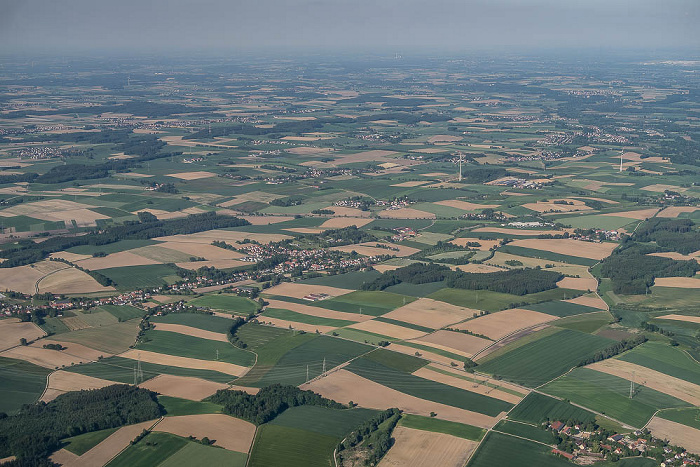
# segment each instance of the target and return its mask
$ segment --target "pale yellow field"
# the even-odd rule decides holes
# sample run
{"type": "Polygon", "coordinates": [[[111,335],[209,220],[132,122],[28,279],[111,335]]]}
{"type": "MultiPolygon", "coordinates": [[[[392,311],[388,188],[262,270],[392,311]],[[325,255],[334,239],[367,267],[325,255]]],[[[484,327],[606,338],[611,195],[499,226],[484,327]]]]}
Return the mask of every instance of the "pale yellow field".
{"type": "Polygon", "coordinates": [[[420,339],[416,339],[416,343],[423,343],[427,345],[470,357],[479,351],[492,343],[492,341],[462,333],[441,330],[420,339]]]}
{"type": "Polygon", "coordinates": [[[569,255],[592,259],[602,259],[608,256],[617,247],[617,243],[600,243],[588,242],[571,239],[518,239],[510,243],[510,245],[541,250],[548,251],[560,254],[569,255]]]}
{"type": "Polygon", "coordinates": [[[324,232],[325,229],[317,228],[305,228],[301,227],[303,228],[291,228],[285,229],[286,231],[304,234],[316,234],[324,232]]]}
{"type": "Polygon", "coordinates": [[[388,255],[400,257],[409,256],[419,251],[417,248],[378,242],[368,242],[359,244],[334,247],[330,249],[347,252],[355,251],[359,254],[367,256],[388,255]],[[377,243],[392,248],[380,248],[376,247],[377,243]],[[398,251],[393,249],[397,247],[398,251]]]}
{"type": "Polygon", "coordinates": [[[662,184],[654,184],[639,188],[642,190],[655,192],[662,193],[668,190],[679,192],[683,192],[687,191],[687,188],[682,187],[674,185],[662,184]]]}
{"type": "Polygon", "coordinates": [[[655,278],[654,283],[656,286],[665,287],[688,288],[700,288],[700,279],[692,277],[667,277],[665,278],[655,278]]]}
{"type": "Polygon", "coordinates": [[[141,387],[158,393],[167,396],[199,401],[213,394],[218,390],[228,388],[228,385],[205,380],[198,378],[161,374],[139,385],[141,387]]]}
{"type": "MultiPolygon", "coordinates": [[[[413,375],[426,379],[437,382],[468,391],[484,395],[509,402],[517,405],[523,398],[507,392],[498,389],[483,385],[473,381],[470,381],[454,376],[447,375],[441,372],[436,371],[430,367],[423,367],[414,372],[413,375]]],[[[467,376],[466,372],[462,372],[467,376]]]]}
{"type": "Polygon", "coordinates": [[[587,291],[585,290],[594,291],[597,289],[597,279],[593,278],[582,277],[578,278],[570,277],[565,277],[557,283],[557,286],[561,288],[565,288],[577,290],[580,290],[587,291]]]}
{"type": "Polygon", "coordinates": [[[617,212],[602,214],[603,216],[624,217],[638,220],[642,220],[653,217],[659,210],[658,208],[650,208],[646,209],[631,211],[625,211],[617,212]]]}
{"type": "Polygon", "coordinates": [[[155,240],[205,244],[210,244],[215,240],[233,244],[237,241],[241,241],[247,238],[265,244],[279,241],[291,238],[290,236],[281,234],[261,234],[235,231],[215,230],[208,231],[191,234],[170,236],[155,238],[155,240]]]}
{"type": "MultiPolygon", "coordinates": [[[[202,257],[208,260],[233,259],[237,259],[245,256],[244,254],[239,252],[217,247],[210,244],[195,244],[187,242],[165,242],[157,246],[178,251],[191,256],[202,257]]],[[[144,247],[133,250],[132,251],[137,254],[142,254],[142,250],[150,248],[151,247],[144,247]]]]}
{"type": "Polygon", "coordinates": [[[333,211],[335,216],[344,216],[358,218],[370,217],[370,212],[361,210],[356,208],[337,206],[331,205],[324,208],[333,211]]]}
{"type": "Polygon", "coordinates": [[[7,217],[12,216],[23,215],[48,221],[64,221],[68,224],[74,219],[79,226],[95,225],[95,220],[100,219],[107,219],[109,217],[90,210],[93,206],[62,199],[49,199],[30,203],[24,203],[10,207],[0,211],[0,215],[7,217]]]}
{"type": "Polygon", "coordinates": [[[465,265],[450,265],[451,270],[460,270],[464,272],[477,273],[488,273],[502,271],[506,269],[494,266],[485,264],[480,264],[470,263],[465,265]]]}
{"type": "Polygon", "coordinates": [[[165,323],[155,323],[155,330],[173,332],[200,338],[229,343],[229,342],[225,334],[205,330],[184,325],[165,323]]]}
{"type": "Polygon", "coordinates": [[[338,319],[352,321],[365,321],[373,318],[372,316],[331,310],[319,307],[295,303],[272,299],[268,300],[268,308],[272,308],[285,309],[311,316],[334,319],[338,319]]]}
{"type": "Polygon", "coordinates": [[[29,342],[33,341],[38,338],[44,336],[46,333],[32,322],[21,322],[15,318],[8,318],[6,319],[0,320],[0,351],[2,351],[20,345],[20,338],[25,338],[29,342]]]}
{"type": "Polygon", "coordinates": [[[545,323],[558,318],[548,314],[522,309],[510,309],[502,311],[488,314],[453,326],[455,329],[468,330],[474,333],[484,335],[494,340],[498,340],[518,330],[545,323]]]}
{"type": "Polygon", "coordinates": [[[530,235],[541,235],[562,233],[568,230],[566,229],[561,231],[543,230],[520,229],[514,228],[490,227],[478,227],[480,228],[473,229],[472,232],[485,232],[500,233],[508,235],[521,235],[525,234],[530,235]]]}
{"type": "Polygon", "coordinates": [[[378,213],[378,217],[382,218],[399,219],[432,219],[437,218],[435,214],[425,211],[421,211],[416,209],[404,207],[396,210],[386,209],[378,213]]]}
{"type": "Polygon", "coordinates": [[[445,200],[433,203],[435,204],[461,209],[467,211],[471,211],[481,209],[492,208],[496,208],[500,207],[499,205],[483,204],[479,204],[458,200],[445,200]]]}
{"type": "Polygon", "coordinates": [[[266,225],[278,223],[288,221],[293,219],[293,217],[283,216],[240,216],[240,218],[245,219],[253,225],[266,225]]]}
{"type": "Polygon", "coordinates": [[[673,218],[678,217],[679,214],[684,213],[694,212],[700,209],[700,207],[696,206],[671,206],[662,210],[657,216],[663,218],[673,218]]]}
{"type": "MultiPolygon", "coordinates": [[[[63,341],[53,338],[44,338],[33,345],[42,347],[45,344],[49,344],[53,343],[62,345],[66,349],[60,352],[83,360],[84,361],[96,361],[100,356],[105,357],[113,356],[109,353],[100,351],[75,343],[63,341]]],[[[54,336],[58,338],[60,336],[54,336]]]]}
{"type": "Polygon", "coordinates": [[[397,391],[342,369],[307,384],[300,385],[300,389],[309,389],[331,399],[345,403],[351,400],[362,407],[383,410],[387,407],[396,407],[408,413],[427,416],[432,412],[437,413],[436,418],[487,428],[493,426],[498,420],[494,417],[425,400],[397,391]]]}
{"type": "Polygon", "coordinates": [[[318,294],[323,293],[330,295],[331,297],[335,297],[349,293],[353,291],[352,289],[345,289],[327,286],[303,284],[284,282],[276,286],[270,288],[265,291],[266,294],[283,296],[295,298],[302,298],[310,294],[314,293],[318,294]]]}
{"type": "Polygon", "coordinates": [[[668,314],[670,315],[665,315],[656,317],[656,319],[676,320],[680,321],[696,323],[700,324],[700,316],[693,316],[673,314],[668,314]]]}
{"type": "Polygon", "coordinates": [[[301,155],[327,155],[335,150],[332,148],[305,147],[296,147],[294,148],[289,148],[284,151],[294,154],[301,155]]]}
{"type": "Polygon", "coordinates": [[[422,358],[432,362],[438,363],[444,366],[451,366],[452,363],[461,364],[462,360],[456,360],[433,352],[425,351],[425,350],[394,343],[390,343],[386,348],[406,355],[417,356],[417,354],[422,358]]]}
{"type": "Polygon", "coordinates": [[[586,366],[588,368],[623,378],[656,390],[672,396],[696,406],[700,406],[700,386],[665,374],[642,366],[613,358],[611,358],[586,366]]]}
{"type": "Polygon", "coordinates": [[[377,467],[403,466],[408,467],[421,467],[429,465],[448,467],[463,467],[479,443],[447,434],[424,431],[398,426],[393,431],[394,444],[380,462],[377,467]]]}
{"type": "Polygon", "coordinates": [[[89,270],[97,270],[115,267],[121,267],[143,265],[161,264],[159,262],[133,253],[129,251],[123,251],[121,252],[113,253],[103,257],[96,257],[83,260],[76,262],[79,266],[89,270]]]}
{"type": "Polygon", "coordinates": [[[680,253],[674,252],[664,252],[650,253],[649,255],[651,256],[664,257],[676,260],[684,261],[693,260],[700,260],[700,251],[693,252],[689,255],[685,255],[680,253]]]}
{"type": "Polygon", "coordinates": [[[193,436],[199,439],[206,437],[215,441],[214,445],[236,452],[248,453],[255,434],[256,428],[252,423],[223,414],[199,414],[171,417],[167,417],[157,424],[153,431],[167,432],[184,437],[193,436]]]}
{"type": "Polygon", "coordinates": [[[539,201],[535,203],[528,203],[521,205],[524,207],[540,213],[551,211],[558,212],[580,211],[585,210],[592,210],[592,208],[586,205],[583,201],[568,198],[563,200],[574,204],[571,205],[565,204],[557,204],[553,202],[547,202],[539,201]]]}
{"type": "Polygon", "coordinates": [[[356,329],[400,339],[413,339],[425,335],[424,332],[396,325],[372,320],[362,322],[347,327],[351,329],[356,329]]]}
{"type": "Polygon", "coordinates": [[[54,372],[49,375],[47,388],[41,398],[42,401],[47,402],[52,400],[64,393],[84,389],[97,389],[116,384],[115,382],[71,372],[60,370],[54,372]]]}
{"type": "Polygon", "coordinates": [[[441,328],[464,320],[473,317],[474,313],[479,313],[478,311],[453,305],[443,302],[427,298],[420,298],[420,299],[396,309],[384,315],[384,317],[435,329],[441,328]]]}
{"type": "Polygon", "coordinates": [[[660,439],[665,439],[669,440],[671,444],[681,446],[691,453],[700,454],[700,430],[675,422],[654,416],[646,427],[651,431],[652,435],[660,439]]]}
{"type": "Polygon", "coordinates": [[[203,360],[185,357],[174,356],[147,351],[134,349],[130,349],[118,356],[138,361],[139,357],[143,361],[158,364],[186,368],[205,369],[217,371],[235,376],[240,376],[246,372],[248,368],[230,363],[218,361],[213,361],[203,360]]]}
{"type": "Polygon", "coordinates": [[[334,229],[343,228],[351,226],[355,226],[359,228],[373,221],[373,219],[365,218],[334,217],[329,219],[322,224],[321,224],[320,228],[325,229],[334,229]]]}
{"type": "Polygon", "coordinates": [[[392,186],[397,187],[414,187],[423,185],[429,183],[429,181],[422,180],[424,181],[408,181],[395,184],[390,185],[392,186]]]}
{"type": "Polygon", "coordinates": [[[217,175],[214,173],[203,171],[194,171],[192,172],[186,172],[167,174],[168,176],[184,180],[195,180],[205,178],[214,177],[217,175]]]}
{"type": "Polygon", "coordinates": [[[72,316],[68,317],[60,318],[60,321],[72,331],[90,328],[91,326],[79,316],[72,316]]]}
{"type": "Polygon", "coordinates": [[[263,315],[258,318],[258,322],[281,328],[300,330],[307,332],[315,333],[317,331],[321,333],[326,333],[337,329],[337,327],[320,325],[309,324],[275,318],[263,315]]]}
{"type": "Polygon", "coordinates": [[[0,268],[0,289],[4,290],[8,289],[24,293],[32,294],[36,293],[36,282],[45,276],[56,271],[71,267],[64,263],[53,261],[43,261],[32,265],[9,268],[0,268]]]}
{"type": "Polygon", "coordinates": [[[27,361],[36,365],[51,369],[59,368],[87,362],[89,360],[70,355],[61,351],[46,349],[32,345],[33,346],[23,346],[15,347],[0,353],[0,356],[10,358],[27,361]]]}
{"type": "Polygon", "coordinates": [[[431,143],[448,142],[452,142],[461,141],[462,137],[455,136],[449,135],[434,135],[428,139],[428,142],[431,143]]]}
{"type": "Polygon", "coordinates": [[[149,212],[161,220],[173,219],[177,218],[181,218],[191,214],[200,214],[206,211],[196,207],[191,207],[178,211],[169,211],[154,209],[146,208],[148,209],[139,209],[138,212],[143,211],[149,212]]]}
{"type": "Polygon", "coordinates": [[[596,308],[603,310],[608,310],[608,307],[604,300],[601,299],[596,293],[584,295],[573,299],[563,300],[568,302],[596,308]]]}
{"type": "Polygon", "coordinates": [[[105,287],[100,284],[87,273],[71,267],[46,276],[37,282],[39,293],[51,292],[57,294],[78,294],[110,291],[114,291],[115,287],[109,286],[105,287]]]}
{"type": "Polygon", "coordinates": [[[64,259],[71,262],[75,262],[86,259],[93,257],[90,255],[85,255],[67,252],[68,251],[60,251],[62,252],[53,253],[48,256],[51,258],[59,258],[64,259]]]}

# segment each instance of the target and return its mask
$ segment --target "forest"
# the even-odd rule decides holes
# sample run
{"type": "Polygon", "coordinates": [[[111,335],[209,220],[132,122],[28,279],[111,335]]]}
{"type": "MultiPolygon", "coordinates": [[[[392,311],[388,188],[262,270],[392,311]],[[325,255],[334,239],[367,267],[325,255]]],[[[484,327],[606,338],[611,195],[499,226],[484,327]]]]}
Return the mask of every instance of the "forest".
{"type": "Polygon", "coordinates": [[[517,295],[524,295],[556,288],[556,283],[564,277],[560,272],[537,269],[525,268],[489,273],[469,273],[458,271],[449,275],[447,279],[447,287],[475,290],[486,290],[517,295]]]}
{"type": "Polygon", "coordinates": [[[84,433],[157,419],[166,412],[157,401],[156,394],[151,391],[128,385],[117,384],[100,389],[68,392],[59,396],[51,402],[23,406],[18,414],[10,416],[0,416],[0,456],[5,457],[13,455],[28,461],[45,458],[60,447],[60,439],[84,433]]]}
{"type": "Polygon", "coordinates": [[[689,254],[700,249],[700,231],[695,229],[694,223],[689,219],[664,219],[654,218],[645,222],[638,227],[633,236],[633,239],[640,242],[655,242],[660,247],[664,249],[678,252],[684,254],[689,254]]]}

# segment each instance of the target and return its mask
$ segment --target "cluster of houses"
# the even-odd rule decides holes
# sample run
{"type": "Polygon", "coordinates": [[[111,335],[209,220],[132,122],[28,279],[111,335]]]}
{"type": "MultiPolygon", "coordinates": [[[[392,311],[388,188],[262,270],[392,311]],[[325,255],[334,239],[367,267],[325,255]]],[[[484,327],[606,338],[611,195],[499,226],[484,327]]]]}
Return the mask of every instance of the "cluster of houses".
{"type": "Polygon", "coordinates": [[[396,232],[391,238],[391,242],[400,242],[404,240],[410,239],[417,236],[417,234],[412,228],[408,227],[399,227],[401,228],[396,228],[392,229],[396,232]]]}
{"type": "Polygon", "coordinates": [[[502,186],[510,188],[527,189],[540,189],[547,185],[551,184],[553,180],[545,179],[526,179],[514,177],[506,177],[491,181],[484,184],[489,185],[502,186]]]}

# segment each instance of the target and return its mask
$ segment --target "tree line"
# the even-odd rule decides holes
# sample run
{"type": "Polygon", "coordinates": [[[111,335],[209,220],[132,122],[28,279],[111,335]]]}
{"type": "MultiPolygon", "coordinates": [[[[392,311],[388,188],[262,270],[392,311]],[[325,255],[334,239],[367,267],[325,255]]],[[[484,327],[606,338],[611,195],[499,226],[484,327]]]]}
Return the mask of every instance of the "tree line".
{"type": "Polygon", "coordinates": [[[626,339],[611,345],[589,357],[582,360],[577,366],[583,366],[607,359],[629,350],[649,340],[643,335],[639,335],[630,339],[626,339]]]}

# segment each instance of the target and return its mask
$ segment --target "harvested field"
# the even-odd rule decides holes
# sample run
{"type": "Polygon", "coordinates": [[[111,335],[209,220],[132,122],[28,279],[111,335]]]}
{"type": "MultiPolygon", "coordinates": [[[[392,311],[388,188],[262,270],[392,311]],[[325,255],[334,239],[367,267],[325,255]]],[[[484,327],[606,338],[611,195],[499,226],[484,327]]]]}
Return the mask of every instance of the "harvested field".
{"type": "Polygon", "coordinates": [[[510,309],[479,317],[454,326],[457,329],[464,330],[468,330],[473,333],[487,336],[492,339],[498,340],[518,330],[527,328],[557,319],[556,316],[529,310],[521,309],[510,309]]]}
{"type": "Polygon", "coordinates": [[[587,306],[603,310],[608,310],[608,307],[604,300],[601,299],[598,295],[594,293],[594,294],[583,295],[573,299],[565,300],[564,301],[580,305],[587,306]]]}
{"type": "Polygon", "coordinates": [[[653,217],[659,210],[659,208],[651,208],[649,209],[638,210],[632,211],[625,211],[617,212],[602,214],[600,215],[607,216],[622,217],[626,217],[631,219],[642,220],[653,217]]]}
{"type": "Polygon", "coordinates": [[[89,360],[67,354],[62,351],[53,350],[35,346],[18,346],[0,353],[1,357],[12,358],[26,361],[36,365],[51,369],[86,362],[89,360]]]}
{"type": "Polygon", "coordinates": [[[20,345],[19,338],[25,338],[29,342],[33,341],[40,337],[44,336],[46,333],[40,328],[33,323],[29,322],[20,322],[19,319],[13,318],[0,320],[0,351],[5,350],[20,345]]]}
{"type": "Polygon", "coordinates": [[[174,356],[141,350],[131,349],[118,356],[135,360],[141,359],[146,362],[163,365],[184,368],[203,369],[216,371],[235,376],[240,376],[246,372],[248,368],[230,363],[218,361],[203,360],[185,357],[174,356]]]}
{"type": "Polygon", "coordinates": [[[667,439],[674,445],[682,446],[688,451],[696,454],[700,454],[700,430],[675,422],[654,416],[645,428],[650,430],[654,436],[660,439],[667,439]]]}
{"type": "Polygon", "coordinates": [[[399,426],[393,432],[394,444],[377,466],[382,467],[396,466],[419,467],[429,465],[437,465],[447,467],[463,467],[478,445],[477,441],[473,441],[446,434],[425,431],[399,426]]]}
{"type": "Polygon", "coordinates": [[[582,277],[578,278],[570,277],[565,277],[556,284],[559,288],[575,289],[573,290],[596,291],[598,284],[597,279],[591,277],[591,278],[582,277]]]}
{"type": "Polygon", "coordinates": [[[299,155],[327,155],[335,150],[332,148],[328,148],[306,147],[297,147],[291,148],[285,150],[286,152],[299,155]]]}
{"type": "Polygon", "coordinates": [[[153,240],[205,244],[209,245],[214,241],[223,241],[230,244],[247,239],[254,240],[264,244],[275,242],[291,238],[290,236],[281,234],[268,234],[252,233],[239,231],[211,230],[210,231],[200,232],[192,234],[176,235],[156,238],[153,240]]]}
{"type": "Polygon", "coordinates": [[[216,175],[215,173],[203,171],[194,171],[192,172],[186,172],[167,174],[168,176],[184,180],[195,180],[204,178],[215,177],[216,175]]]}
{"type": "Polygon", "coordinates": [[[311,316],[333,319],[337,319],[357,322],[372,319],[372,315],[360,315],[356,313],[351,313],[332,310],[314,306],[300,304],[278,300],[270,299],[268,307],[271,308],[285,309],[311,316]]]}
{"type": "Polygon", "coordinates": [[[407,355],[414,356],[416,352],[419,352],[422,358],[430,361],[439,363],[443,365],[450,365],[453,363],[457,364],[462,361],[461,357],[457,359],[452,358],[432,352],[426,351],[423,349],[419,349],[412,347],[395,343],[392,343],[385,348],[407,355]]]}
{"type": "Polygon", "coordinates": [[[41,398],[41,401],[48,402],[54,399],[63,393],[85,389],[98,389],[115,384],[115,382],[76,373],[68,372],[60,370],[49,375],[48,381],[48,385],[41,398]]]}
{"type": "MultiPolygon", "coordinates": [[[[203,257],[208,260],[233,259],[238,259],[246,255],[239,252],[217,247],[210,244],[209,245],[195,244],[187,242],[165,242],[155,246],[175,250],[190,256],[203,257]]],[[[133,253],[142,255],[144,251],[146,251],[154,246],[149,246],[131,250],[133,253]]]]}
{"type": "Polygon", "coordinates": [[[401,208],[399,209],[387,209],[383,210],[378,213],[378,217],[382,218],[397,219],[433,219],[437,216],[433,213],[428,212],[410,208],[401,208]]]}
{"type": "Polygon", "coordinates": [[[623,378],[648,387],[687,402],[695,406],[700,406],[700,386],[665,374],[639,365],[613,358],[597,362],[586,367],[591,369],[623,378]]]}
{"type": "Polygon", "coordinates": [[[523,398],[504,391],[503,391],[455,376],[448,375],[443,372],[436,371],[428,367],[423,367],[412,373],[414,375],[426,379],[437,382],[468,391],[473,392],[506,401],[517,405],[523,398]]]}
{"type": "Polygon", "coordinates": [[[441,330],[417,340],[414,342],[421,343],[441,349],[470,357],[489,345],[492,344],[492,341],[462,333],[441,330]]]}
{"type": "Polygon", "coordinates": [[[681,214],[686,213],[692,213],[700,209],[700,207],[696,206],[671,206],[664,209],[658,213],[657,217],[664,218],[673,218],[677,217],[681,214]]]}
{"type": "Polygon", "coordinates": [[[445,200],[441,201],[435,202],[435,204],[451,207],[467,211],[471,211],[480,209],[493,208],[499,208],[499,205],[483,204],[479,204],[458,200],[445,200]]]}
{"type": "Polygon", "coordinates": [[[564,212],[588,210],[592,210],[592,208],[586,205],[583,201],[568,198],[563,200],[569,203],[574,203],[572,204],[560,204],[552,202],[547,202],[539,201],[535,203],[527,203],[522,205],[522,207],[541,213],[550,212],[564,212]]]}
{"type": "Polygon", "coordinates": [[[2,211],[4,217],[23,215],[48,221],[63,221],[69,224],[74,219],[79,226],[95,225],[95,220],[100,219],[107,219],[109,217],[90,210],[90,208],[94,206],[61,199],[50,199],[29,203],[24,203],[7,208],[2,211]]]}
{"type": "Polygon", "coordinates": [[[106,358],[107,357],[112,356],[112,354],[106,352],[102,352],[76,343],[61,341],[55,339],[47,338],[40,341],[32,345],[38,346],[42,346],[45,344],[59,344],[66,348],[61,353],[73,356],[83,360],[81,361],[95,361],[101,356],[106,358]]]}
{"type": "Polygon", "coordinates": [[[491,427],[497,422],[497,418],[474,412],[418,398],[384,386],[345,370],[342,369],[331,373],[324,377],[300,386],[304,390],[309,389],[331,399],[339,401],[353,401],[362,407],[383,410],[387,407],[397,407],[408,413],[427,416],[432,412],[437,413],[436,418],[486,428],[491,427]]]}
{"type": "Polygon", "coordinates": [[[199,401],[213,394],[218,390],[228,388],[228,385],[205,380],[199,378],[161,374],[139,385],[141,387],[158,393],[167,396],[199,401]]]}
{"type": "Polygon", "coordinates": [[[365,218],[353,218],[339,217],[336,217],[329,219],[322,224],[321,224],[320,228],[325,229],[336,229],[348,227],[353,225],[359,228],[373,221],[373,219],[365,218]]]}
{"type": "Polygon", "coordinates": [[[596,243],[570,239],[518,239],[510,243],[510,245],[520,247],[546,251],[561,254],[600,260],[610,255],[613,250],[617,247],[617,243],[596,243]]]}
{"type": "Polygon", "coordinates": [[[488,273],[502,271],[505,269],[485,264],[480,264],[468,263],[470,264],[454,266],[456,265],[449,266],[453,271],[458,269],[464,272],[475,273],[488,273]]]}
{"type": "Polygon", "coordinates": [[[668,190],[678,192],[683,192],[687,191],[687,188],[675,185],[665,184],[654,184],[639,188],[642,190],[655,192],[659,193],[663,193],[668,190]]]}
{"type": "Polygon", "coordinates": [[[434,135],[429,138],[428,141],[430,143],[449,142],[453,142],[460,141],[464,138],[461,137],[449,135],[434,135]]]}
{"type": "Polygon", "coordinates": [[[60,320],[70,331],[74,331],[83,329],[87,329],[91,327],[88,323],[82,320],[80,316],[74,316],[68,317],[60,318],[60,320]]]}
{"type": "Polygon", "coordinates": [[[72,253],[65,251],[60,251],[62,252],[53,253],[48,256],[51,258],[57,258],[64,259],[71,262],[75,262],[93,257],[91,255],[87,255],[72,253]]]}
{"type": "Polygon", "coordinates": [[[670,315],[665,315],[656,317],[655,319],[675,320],[700,324],[700,316],[693,316],[673,314],[668,314],[670,315]]]}
{"type": "Polygon", "coordinates": [[[488,240],[484,240],[476,238],[461,237],[450,241],[450,243],[463,247],[467,245],[467,243],[473,242],[477,242],[482,246],[476,247],[478,250],[485,251],[489,250],[493,247],[499,245],[500,241],[499,239],[488,240]]]}
{"type": "Polygon", "coordinates": [[[279,328],[301,330],[313,333],[317,331],[321,333],[327,333],[337,329],[337,327],[320,325],[303,323],[270,317],[264,315],[257,319],[261,323],[265,323],[279,328]]]}
{"type": "Polygon", "coordinates": [[[35,294],[36,290],[35,286],[36,282],[45,276],[56,271],[71,267],[63,263],[54,261],[44,261],[31,265],[8,268],[0,268],[0,284],[2,284],[2,291],[7,289],[19,292],[31,294],[35,294]]]}
{"type": "Polygon", "coordinates": [[[170,433],[184,437],[193,436],[199,439],[206,437],[214,441],[214,445],[236,452],[248,453],[254,437],[256,429],[254,424],[223,414],[200,414],[196,415],[188,415],[164,418],[153,430],[170,433]]]}
{"type": "Polygon", "coordinates": [[[424,180],[422,181],[408,181],[395,184],[390,185],[392,186],[397,187],[413,187],[420,186],[431,182],[424,180]]]}
{"type": "MultiPolygon", "coordinates": [[[[108,437],[93,448],[89,450],[69,464],[70,467],[86,467],[103,466],[107,463],[123,450],[128,447],[131,441],[145,429],[152,427],[156,421],[155,420],[122,427],[108,437]]],[[[65,455],[59,458],[65,459],[65,455]]]]}
{"type": "Polygon", "coordinates": [[[424,332],[392,324],[372,320],[347,326],[350,329],[356,329],[377,334],[391,337],[402,340],[409,339],[413,339],[425,335],[424,332]]]}
{"type": "Polygon", "coordinates": [[[321,233],[325,230],[324,229],[318,228],[305,228],[301,227],[303,228],[293,228],[283,229],[290,232],[292,232],[304,234],[317,234],[321,233]]]}
{"type": "Polygon", "coordinates": [[[363,211],[359,209],[347,207],[331,205],[324,208],[333,211],[335,216],[345,216],[349,217],[360,218],[369,217],[370,213],[367,211],[363,211]]]}
{"type": "Polygon", "coordinates": [[[293,217],[283,216],[239,216],[239,217],[248,221],[253,225],[266,225],[289,221],[294,219],[293,217]]]}
{"type": "Polygon", "coordinates": [[[206,339],[229,343],[228,339],[226,335],[222,333],[209,331],[206,330],[179,324],[161,323],[155,323],[155,329],[161,331],[168,331],[191,336],[206,339]]]}
{"type": "Polygon", "coordinates": [[[355,251],[359,254],[366,256],[391,255],[394,255],[398,257],[407,257],[421,250],[415,248],[406,246],[375,242],[369,242],[352,245],[333,247],[330,249],[335,250],[349,252],[355,251]],[[377,244],[385,245],[387,248],[376,247],[377,244]]]}
{"type": "Polygon", "coordinates": [[[301,299],[310,294],[318,294],[323,293],[333,297],[343,295],[354,291],[350,289],[343,289],[334,287],[318,285],[314,285],[294,283],[285,282],[266,290],[265,293],[269,295],[274,295],[283,296],[301,299]]]}
{"type": "Polygon", "coordinates": [[[104,287],[88,274],[75,268],[67,268],[58,271],[43,278],[37,282],[38,292],[43,293],[50,292],[58,294],[79,294],[110,291],[116,290],[111,286],[104,287]]]}
{"type": "Polygon", "coordinates": [[[655,278],[653,283],[657,286],[664,287],[687,288],[693,289],[700,288],[700,279],[692,277],[665,277],[660,278],[655,278]]]}
{"type": "Polygon", "coordinates": [[[96,257],[83,260],[76,262],[81,267],[90,270],[97,270],[120,267],[146,265],[160,264],[159,262],[133,253],[129,251],[123,251],[121,252],[113,253],[103,257],[96,257]]]}
{"type": "Polygon", "coordinates": [[[700,260],[700,250],[689,255],[685,255],[680,253],[674,252],[665,252],[649,253],[649,256],[653,256],[669,258],[675,260],[683,261],[694,260],[700,260]]]}
{"type": "Polygon", "coordinates": [[[473,317],[474,313],[479,313],[478,311],[453,305],[427,298],[421,298],[415,301],[394,310],[382,316],[387,318],[436,329],[444,327],[464,320],[473,317]]]}

